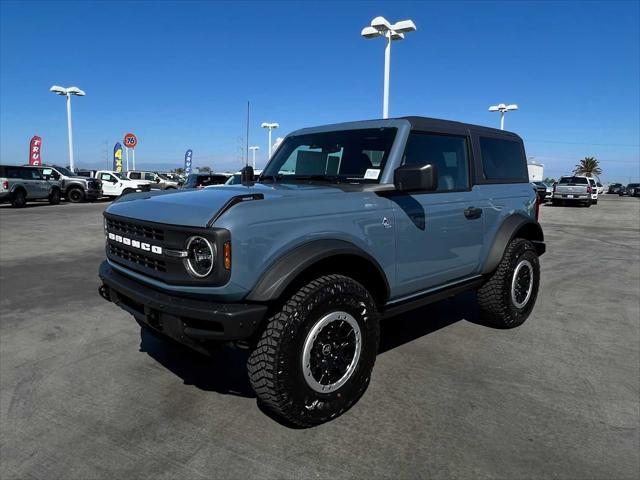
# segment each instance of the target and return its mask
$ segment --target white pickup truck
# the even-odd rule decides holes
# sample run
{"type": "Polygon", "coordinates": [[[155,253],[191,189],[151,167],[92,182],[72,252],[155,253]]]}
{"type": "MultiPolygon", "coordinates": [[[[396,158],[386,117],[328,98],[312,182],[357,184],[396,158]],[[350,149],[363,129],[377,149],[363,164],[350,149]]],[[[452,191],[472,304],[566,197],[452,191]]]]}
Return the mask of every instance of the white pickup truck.
{"type": "Polygon", "coordinates": [[[563,176],[554,187],[552,197],[552,204],[555,206],[563,204],[572,203],[582,204],[588,207],[597,202],[597,189],[595,192],[589,177],[583,176],[575,175],[573,176],[563,176]]]}
{"type": "Polygon", "coordinates": [[[114,171],[102,170],[85,170],[78,172],[78,175],[100,179],[102,181],[103,191],[104,196],[113,198],[130,193],[150,190],[147,182],[139,182],[131,180],[122,174],[114,171]]]}

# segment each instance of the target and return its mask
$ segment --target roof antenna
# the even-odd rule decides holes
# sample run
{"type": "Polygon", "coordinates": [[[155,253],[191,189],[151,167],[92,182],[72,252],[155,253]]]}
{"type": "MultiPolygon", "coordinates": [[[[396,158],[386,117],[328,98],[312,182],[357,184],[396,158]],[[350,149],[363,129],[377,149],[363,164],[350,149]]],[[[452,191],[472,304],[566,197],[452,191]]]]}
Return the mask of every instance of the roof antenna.
{"type": "Polygon", "coordinates": [[[250,112],[250,103],[251,102],[247,101],[247,112],[246,135],[246,139],[245,162],[245,166],[242,170],[241,175],[241,180],[243,184],[249,183],[253,183],[254,177],[254,173],[253,169],[249,164],[249,134],[250,112]]]}

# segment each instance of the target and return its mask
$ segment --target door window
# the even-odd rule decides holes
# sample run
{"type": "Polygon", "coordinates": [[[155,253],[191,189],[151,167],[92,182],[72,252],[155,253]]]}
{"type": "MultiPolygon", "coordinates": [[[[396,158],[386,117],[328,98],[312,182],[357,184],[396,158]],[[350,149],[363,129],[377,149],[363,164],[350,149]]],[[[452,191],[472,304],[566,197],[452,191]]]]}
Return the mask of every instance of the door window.
{"type": "Polygon", "coordinates": [[[104,181],[111,182],[115,182],[115,178],[110,174],[106,173],[102,173],[100,177],[101,180],[104,181]]]}
{"type": "Polygon", "coordinates": [[[412,132],[408,138],[402,165],[423,165],[430,164],[435,166],[438,179],[437,191],[441,192],[465,190],[469,189],[469,165],[467,141],[466,137],[412,132]]]}
{"type": "Polygon", "coordinates": [[[524,152],[521,142],[496,138],[484,137],[480,137],[480,142],[482,158],[483,173],[486,180],[516,180],[528,182],[528,174],[524,152]]]}
{"type": "Polygon", "coordinates": [[[144,180],[155,181],[156,177],[156,175],[152,173],[144,173],[144,180]]]}
{"type": "Polygon", "coordinates": [[[130,172],[128,175],[130,179],[136,180],[140,180],[141,178],[141,174],[138,172],[130,172]]]}
{"type": "Polygon", "coordinates": [[[38,170],[37,170],[33,168],[24,168],[26,169],[21,169],[21,178],[25,179],[26,180],[42,180],[43,178],[38,170]]]}

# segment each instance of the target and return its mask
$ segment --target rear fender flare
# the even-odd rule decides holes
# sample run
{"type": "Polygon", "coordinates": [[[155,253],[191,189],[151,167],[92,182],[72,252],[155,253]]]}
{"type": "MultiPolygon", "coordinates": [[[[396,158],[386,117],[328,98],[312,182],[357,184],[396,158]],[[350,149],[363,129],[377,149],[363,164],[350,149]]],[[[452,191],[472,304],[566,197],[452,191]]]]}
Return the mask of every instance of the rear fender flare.
{"type": "Polygon", "coordinates": [[[482,274],[488,274],[494,271],[497,267],[503,256],[505,250],[507,246],[517,235],[527,239],[533,242],[539,255],[542,255],[545,251],[543,231],[539,223],[531,218],[521,214],[515,214],[508,217],[499,228],[497,232],[481,271],[482,274]],[[518,235],[521,231],[523,235],[518,235]]]}

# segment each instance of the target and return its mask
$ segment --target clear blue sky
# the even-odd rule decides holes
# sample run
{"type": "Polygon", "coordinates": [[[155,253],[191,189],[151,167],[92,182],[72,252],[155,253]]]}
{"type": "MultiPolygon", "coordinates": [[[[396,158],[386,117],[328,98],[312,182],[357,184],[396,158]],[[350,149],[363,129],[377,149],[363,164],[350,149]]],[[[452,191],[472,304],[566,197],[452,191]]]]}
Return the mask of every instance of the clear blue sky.
{"type": "Polygon", "coordinates": [[[499,115],[487,112],[488,106],[500,102],[519,104],[521,110],[507,115],[506,127],[524,137],[528,154],[545,165],[545,173],[553,177],[569,171],[584,155],[600,158],[607,181],[626,181],[640,177],[640,10],[638,1],[614,2],[356,2],[264,2],[256,3],[188,2],[1,2],[0,153],[2,163],[26,163],[31,135],[42,136],[44,161],[68,164],[65,100],[48,92],[50,85],[80,86],[88,96],[73,99],[74,141],[77,165],[86,167],[106,165],[105,140],[110,152],[126,131],[135,131],[140,141],[136,156],[138,167],[181,167],[186,148],[194,149],[194,165],[222,170],[239,168],[240,137],[244,137],[246,100],[252,100],[250,143],[260,145],[258,165],[262,165],[266,154],[266,132],[258,127],[263,120],[280,122],[279,136],[304,126],[381,117],[383,40],[362,40],[359,30],[379,14],[393,21],[412,17],[419,30],[392,46],[391,116],[420,115],[498,126],[499,115]]]}

